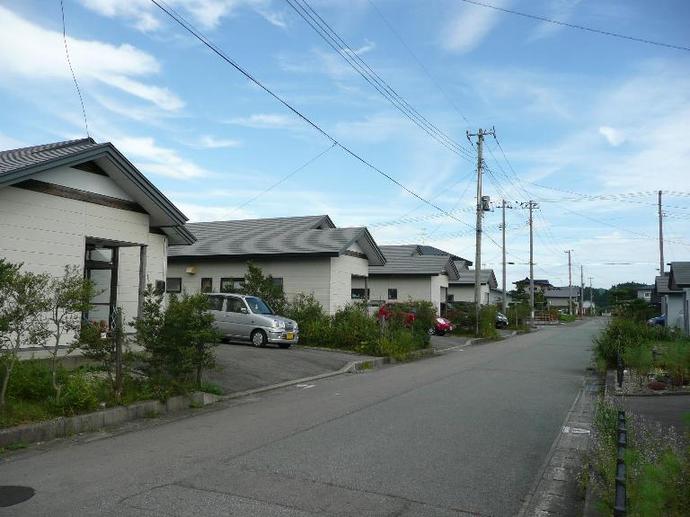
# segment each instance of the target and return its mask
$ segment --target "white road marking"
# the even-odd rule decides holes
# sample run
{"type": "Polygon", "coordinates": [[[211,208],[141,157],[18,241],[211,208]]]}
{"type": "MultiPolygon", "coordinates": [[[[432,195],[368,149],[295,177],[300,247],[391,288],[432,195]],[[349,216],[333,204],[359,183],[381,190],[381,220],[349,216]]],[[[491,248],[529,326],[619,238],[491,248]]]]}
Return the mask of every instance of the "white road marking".
{"type": "Polygon", "coordinates": [[[590,430],[576,427],[565,426],[564,425],[562,433],[579,434],[590,434],[590,430]]]}
{"type": "Polygon", "coordinates": [[[295,386],[304,389],[309,389],[315,387],[315,384],[298,384],[295,386]]]}

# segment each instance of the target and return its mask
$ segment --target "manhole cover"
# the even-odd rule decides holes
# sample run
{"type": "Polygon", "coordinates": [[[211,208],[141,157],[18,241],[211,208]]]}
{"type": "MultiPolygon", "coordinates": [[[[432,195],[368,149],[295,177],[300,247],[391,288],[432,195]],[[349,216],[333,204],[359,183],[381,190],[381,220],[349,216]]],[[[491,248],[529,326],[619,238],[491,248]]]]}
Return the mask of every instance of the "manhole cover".
{"type": "Polygon", "coordinates": [[[15,505],[30,499],[35,494],[35,490],[33,488],[24,486],[0,486],[0,507],[7,507],[15,505]]]}

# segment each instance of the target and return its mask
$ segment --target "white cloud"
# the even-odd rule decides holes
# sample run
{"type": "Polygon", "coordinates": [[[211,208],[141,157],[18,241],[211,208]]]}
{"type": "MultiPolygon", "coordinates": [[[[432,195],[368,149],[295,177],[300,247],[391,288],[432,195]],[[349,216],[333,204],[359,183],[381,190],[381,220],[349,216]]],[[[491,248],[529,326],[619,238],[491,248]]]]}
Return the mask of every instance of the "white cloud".
{"type": "Polygon", "coordinates": [[[625,141],[625,137],[622,132],[614,128],[607,126],[601,126],[598,131],[601,135],[605,137],[609,144],[615,147],[620,145],[625,141]]]}
{"type": "MultiPolygon", "coordinates": [[[[272,9],[272,0],[167,0],[167,4],[174,8],[181,10],[203,29],[214,29],[219,25],[222,19],[233,15],[241,8],[251,8],[273,25],[281,27],[286,26],[283,12],[272,9]]],[[[143,31],[154,31],[161,28],[161,16],[166,16],[158,7],[149,0],[79,0],[85,7],[94,11],[103,16],[112,18],[119,17],[129,20],[136,29],[143,31]]]]}
{"type": "Polygon", "coordinates": [[[158,146],[153,138],[147,137],[123,137],[113,139],[114,145],[126,156],[130,157],[143,172],[168,177],[185,180],[210,176],[211,173],[194,163],[180,156],[175,150],[158,146]]]}
{"type": "MultiPolygon", "coordinates": [[[[180,109],[185,103],[166,88],[146,84],[132,78],[154,74],[160,71],[160,64],[153,56],[127,44],[117,46],[93,40],[84,40],[68,37],[68,43],[72,62],[81,81],[102,83],[152,103],[163,110],[174,111],[180,109]]],[[[0,48],[13,50],[0,53],[0,66],[6,76],[15,75],[31,79],[46,80],[72,80],[66,61],[61,33],[42,28],[20,17],[8,9],[0,6],[0,48]]]]}
{"type": "Polygon", "coordinates": [[[253,114],[247,117],[236,117],[225,121],[226,123],[245,127],[261,129],[268,128],[283,128],[294,127],[296,122],[294,117],[281,114],[253,114]]]}
{"type": "Polygon", "coordinates": [[[13,137],[0,132],[0,150],[6,150],[19,148],[27,145],[22,141],[13,137]]]}
{"type": "MultiPolygon", "coordinates": [[[[463,53],[473,50],[488,34],[494,27],[499,20],[501,13],[492,9],[458,2],[454,12],[445,23],[441,31],[441,46],[447,50],[463,53]]],[[[496,0],[492,3],[497,6],[503,6],[506,2],[502,0],[496,0]]]]}
{"type": "Polygon", "coordinates": [[[210,135],[202,135],[198,140],[195,145],[195,146],[207,149],[232,148],[240,147],[242,143],[238,140],[232,139],[227,139],[217,138],[210,135]]]}
{"type": "Polygon", "coordinates": [[[223,206],[213,206],[175,201],[176,206],[188,217],[190,222],[214,221],[243,219],[247,218],[256,217],[253,213],[242,210],[237,210],[231,207],[223,206]]]}
{"type": "MultiPolygon", "coordinates": [[[[580,4],[582,0],[554,0],[549,4],[549,9],[545,17],[563,22],[568,21],[572,16],[576,7],[580,4]]],[[[563,29],[564,26],[542,21],[536,28],[529,39],[532,41],[548,37],[563,29]]]]}

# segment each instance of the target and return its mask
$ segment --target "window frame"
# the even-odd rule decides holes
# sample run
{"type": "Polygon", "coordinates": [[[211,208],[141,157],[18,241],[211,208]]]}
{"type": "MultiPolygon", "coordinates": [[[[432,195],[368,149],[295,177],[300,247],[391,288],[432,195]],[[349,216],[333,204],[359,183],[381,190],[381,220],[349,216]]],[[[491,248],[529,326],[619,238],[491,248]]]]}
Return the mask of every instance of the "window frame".
{"type": "Polygon", "coordinates": [[[200,292],[205,293],[213,293],[213,277],[202,277],[200,280],[200,292]],[[205,281],[209,281],[209,289],[207,290],[204,289],[204,283],[205,281]]]}
{"type": "Polygon", "coordinates": [[[167,277],[166,280],[165,292],[174,294],[181,293],[182,291],[182,277],[167,277]],[[179,289],[175,290],[170,289],[170,282],[175,280],[179,281],[179,289]]]}
{"type": "Polygon", "coordinates": [[[396,288],[388,288],[387,292],[388,298],[386,299],[391,300],[397,300],[398,298],[398,289],[396,288]],[[392,292],[394,293],[394,296],[391,296],[392,292]]]}

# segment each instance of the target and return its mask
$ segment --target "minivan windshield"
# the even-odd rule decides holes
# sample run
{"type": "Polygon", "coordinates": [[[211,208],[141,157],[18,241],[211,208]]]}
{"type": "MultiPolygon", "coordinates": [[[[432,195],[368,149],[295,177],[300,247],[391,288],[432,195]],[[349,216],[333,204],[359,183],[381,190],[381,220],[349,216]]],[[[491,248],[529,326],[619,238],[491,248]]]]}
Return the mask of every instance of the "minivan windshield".
{"type": "Polygon", "coordinates": [[[272,310],[261,298],[255,297],[247,297],[245,299],[250,308],[253,313],[258,314],[274,314],[272,310]]]}

